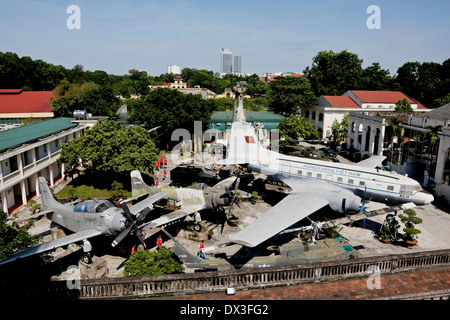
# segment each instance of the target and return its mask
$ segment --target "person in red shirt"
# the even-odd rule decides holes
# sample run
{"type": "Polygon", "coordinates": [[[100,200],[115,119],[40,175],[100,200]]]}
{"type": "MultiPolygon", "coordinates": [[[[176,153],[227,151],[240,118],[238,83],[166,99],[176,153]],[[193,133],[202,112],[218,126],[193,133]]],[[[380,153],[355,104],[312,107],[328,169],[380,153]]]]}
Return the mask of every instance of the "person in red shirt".
{"type": "Polygon", "coordinates": [[[159,250],[162,245],[163,241],[161,237],[161,236],[160,234],[157,240],[157,246],[156,250],[159,251],[159,250]]]}
{"type": "Polygon", "coordinates": [[[167,165],[168,161],[166,157],[164,157],[164,167],[167,168],[167,165]]]}
{"type": "Polygon", "coordinates": [[[160,160],[160,166],[163,167],[164,161],[163,163],[164,160],[162,156],[159,160],[160,160]]]}
{"type": "Polygon", "coordinates": [[[156,169],[159,170],[159,162],[160,161],[156,160],[156,169]]]}
{"type": "Polygon", "coordinates": [[[166,170],[164,170],[163,175],[163,181],[167,180],[166,179],[166,176],[167,174],[166,170]]]}
{"type": "Polygon", "coordinates": [[[159,187],[159,182],[158,177],[155,181],[156,188],[157,187],[159,187]]]}
{"type": "Polygon", "coordinates": [[[204,240],[202,240],[200,246],[199,251],[197,257],[197,258],[201,257],[206,260],[208,260],[208,259],[203,251],[204,249],[204,240]]]}

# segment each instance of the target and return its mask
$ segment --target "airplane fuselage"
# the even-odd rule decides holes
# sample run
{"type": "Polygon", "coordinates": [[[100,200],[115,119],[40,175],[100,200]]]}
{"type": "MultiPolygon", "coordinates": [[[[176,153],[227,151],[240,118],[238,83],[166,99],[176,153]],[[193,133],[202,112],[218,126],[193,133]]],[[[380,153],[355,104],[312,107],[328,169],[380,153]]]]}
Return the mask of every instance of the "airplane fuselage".
{"type": "Polygon", "coordinates": [[[321,189],[325,192],[329,190],[345,189],[360,197],[364,197],[365,191],[367,199],[371,198],[375,201],[399,204],[401,203],[412,202],[417,205],[421,205],[429,203],[433,200],[433,196],[426,191],[424,191],[418,182],[408,177],[393,172],[374,169],[356,165],[337,163],[285,155],[268,150],[265,150],[265,155],[255,160],[250,159],[248,165],[250,169],[264,174],[273,176],[288,185],[295,184],[295,180],[307,180],[308,184],[302,183],[305,189],[301,192],[318,192],[317,188],[321,189]],[[325,185],[329,184],[329,188],[325,185]]]}
{"type": "Polygon", "coordinates": [[[60,205],[56,207],[50,207],[53,211],[49,217],[53,222],[73,232],[78,232],[89,229],[95,229],[106,235],[115,235],[125,229],[126,223],[126,218],[124,215],[122,210],[114,206],[108,201],[100,201],[90,200],[74,206],[70,206],[60,205]]]}

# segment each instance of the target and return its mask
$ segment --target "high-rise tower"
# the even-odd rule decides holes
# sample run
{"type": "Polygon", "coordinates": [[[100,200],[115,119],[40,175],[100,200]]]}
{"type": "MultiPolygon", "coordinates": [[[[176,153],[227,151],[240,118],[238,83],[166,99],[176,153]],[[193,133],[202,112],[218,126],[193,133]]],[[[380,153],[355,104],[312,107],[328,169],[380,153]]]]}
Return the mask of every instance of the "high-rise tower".
{"type": "Polygon", "coordinates": [[[226,48],[222,48],[221,55],[220,73],[223,73],[228,74],[232,73],[232,52],[230,51],[226,48]]]}

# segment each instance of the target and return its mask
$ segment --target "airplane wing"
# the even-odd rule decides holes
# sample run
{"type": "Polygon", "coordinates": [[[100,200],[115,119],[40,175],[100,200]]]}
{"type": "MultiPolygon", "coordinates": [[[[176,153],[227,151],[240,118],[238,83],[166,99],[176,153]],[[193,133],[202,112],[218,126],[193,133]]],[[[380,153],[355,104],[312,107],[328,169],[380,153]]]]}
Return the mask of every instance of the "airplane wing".
{"type": "Polygon", "coordinates": [[[150,206],[155,202],[159,200],[164,197],[167,193],[168,192],[160,192],[145,199],[130,207],[129,209],[132,215],[137,215],[147,207],[150,206]]]}
{"type": "Polygon", "coordinates": [[[139,229],[151,229],[163,226],[170,224],[170,223],[183,218],[199,210],[204,209],[204,205],[199,205],[197,206],[192,206],[171,212],[171,213],[167,214],[148,222],[140,226],[139,225],[139,229]]]}
{"type": "Polygon", "coordinates": [[[0,260],[0,265],[8,263],[13,261],[19,259],[56,249],[56,248],[80,241],[100,235],[101,231],[94,229],[90,229],[82,231],[54,240],[44,243],[38,245],[21,251],[1,261],[0,260]]]}
{"type": "Polygon", "coordinates": [[[262,215],[254,222],[233,236],[230,240],[235,243],[250,247],[254,247],[292,225],[325,206],[329,203],[326,199],[319,196],[314,196],[310,194],[305,194],[291,193],[277,204],[262,215]]]}
{"type": "Polygon", "coordinates": [[[355,164],[358,166],[360,166],[374,169],[375,168],[382,165],[382,160],[383,162],[386,158],[386,156],[371,156],[370,158],[363,160],[355,164]]]}

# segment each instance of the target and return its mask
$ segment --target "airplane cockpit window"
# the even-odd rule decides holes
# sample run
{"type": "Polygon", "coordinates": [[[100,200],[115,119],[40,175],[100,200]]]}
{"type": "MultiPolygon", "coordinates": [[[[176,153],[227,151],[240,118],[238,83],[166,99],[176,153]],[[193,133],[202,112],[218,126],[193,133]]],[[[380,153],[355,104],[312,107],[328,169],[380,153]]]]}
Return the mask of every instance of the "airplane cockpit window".
{"type": "Polygon", "coordinates": [[[98,213],[99,213],[103,212],[111,207],[113,207],[113,205],[110,201],[106,200],[102,200],[98,201],[94,200],[89,200],[78,204],[74,207],[74,211],[77,212],[98,213]]]}
{"type": "Polygon", "coordinates": [[[203,183],[197,183],[189,187],[191,189],[201,190],[205,190],[209,188],[209,186],[207,184],[203,183]]]}
{"type": "Polygon", "coordinates": [[[113,206],[111,202],[109,201],[102,201],[97,205],[96,210],[97,213],[100,213],[105,211],[113,206]]]}

